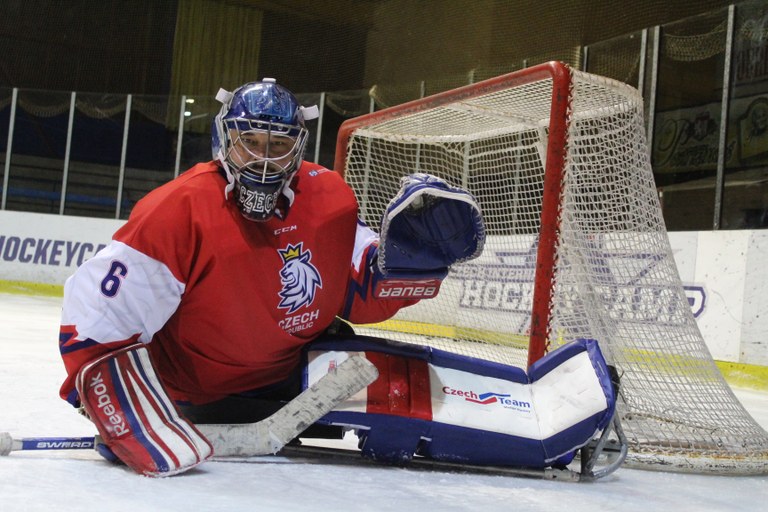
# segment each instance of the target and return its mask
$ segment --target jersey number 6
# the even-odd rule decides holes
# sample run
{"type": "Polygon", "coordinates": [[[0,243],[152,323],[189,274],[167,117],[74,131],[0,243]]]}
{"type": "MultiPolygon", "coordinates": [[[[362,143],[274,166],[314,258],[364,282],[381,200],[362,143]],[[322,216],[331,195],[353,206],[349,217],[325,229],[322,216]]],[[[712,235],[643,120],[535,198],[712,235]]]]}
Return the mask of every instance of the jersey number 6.
{"type": "Polygon", "coordinates": [[[101,291],[106,297],[113,298],[118,292],[122,281],[121,280],[127,276],[128,269],[127,269],[126,265],[118,261],[113,261],[107,274],[101,282],[101,291]]]}

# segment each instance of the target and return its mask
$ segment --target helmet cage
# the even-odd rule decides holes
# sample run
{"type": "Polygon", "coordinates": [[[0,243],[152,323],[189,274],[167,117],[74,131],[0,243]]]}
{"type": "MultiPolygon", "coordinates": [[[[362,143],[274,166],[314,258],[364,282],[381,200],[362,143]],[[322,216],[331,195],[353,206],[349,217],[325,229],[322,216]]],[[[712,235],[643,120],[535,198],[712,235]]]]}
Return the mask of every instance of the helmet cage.
{"type": "Polygon", "coordinates": [[[239,118],[224,120],[226,144],[227,150],[225,156],[228,164],[235,174],[246,172],[252,174],[252,178],[264,183],[285,179],[300,166],[309,132],[303,127],[270,122],[258,121],[239,118]],[[254,151],[247,140],[249,134],[266,133],[266,141],[261,151],[254,151]]]}
{"type": "Polygon", "coordinates": [[[240,118],[222,120],[227,149],[225,159],[234,176],[235,182],[235,200],[243,215],[250,220],[264,221],[272,217],[283,188],[289,183],[300,165],[309,133],[304,127],[273,122],[240,118]],[[258,152],[251,149],[248,139],[248,134],[266,134],[266,142],[262,138],[263,146],[258,152]]]}

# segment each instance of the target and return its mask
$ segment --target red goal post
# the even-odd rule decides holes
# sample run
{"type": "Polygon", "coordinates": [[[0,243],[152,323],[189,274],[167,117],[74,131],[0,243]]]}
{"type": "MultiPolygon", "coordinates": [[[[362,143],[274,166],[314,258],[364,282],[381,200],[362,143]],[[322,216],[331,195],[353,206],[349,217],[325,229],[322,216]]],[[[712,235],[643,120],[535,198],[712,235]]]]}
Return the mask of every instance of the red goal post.
{"type": "Polygon", "coordinates": [[[356,191],[362,219],[376,229],[384,209],[399,187],[399,177],[415,172],[431,173],[473,192],[483,212],[488,236],[484,253],[480,259],[452,267],[439,296],[403,310],[392,320],[378,325],[356,327],[372,334],[422,344],[522,367],[536,361],[549,349],[579,338],[597,339],[609,362],[616,366],[622,378],[618,408],[630,445],[629,464],[671,470],[739,474],[768,473],[768,435],[744,410],[718,371],[695,321],[672,254],[657,195],[645,135],[642,98],[634,88],[620,82],[574,70],[559,62],[550,62],[349,120],[342,125],[337,140],[335,168],[356,191]]]}

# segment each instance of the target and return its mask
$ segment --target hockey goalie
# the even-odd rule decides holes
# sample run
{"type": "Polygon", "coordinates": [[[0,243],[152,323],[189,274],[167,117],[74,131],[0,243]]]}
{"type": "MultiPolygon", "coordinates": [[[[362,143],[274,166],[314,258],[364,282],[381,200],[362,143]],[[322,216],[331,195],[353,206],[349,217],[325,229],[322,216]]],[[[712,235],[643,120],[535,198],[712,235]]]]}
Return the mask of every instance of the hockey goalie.
{"type": "Polygon", "coordinates": [[[575,452],[599,439],[612,420],[615,399],[610,377],[596,342],[586,340],[558,350],[527,371],[418,347],[405,347],[378,339],[328,332],[341,319],[354,324],[385,321],[402,308],[436,296],[451,265],[479,256],[486,238],[481,211],[471,193],[425,173],[406,176],[383,217],[378,235],[358,219],[358,206],[352,191],[339,175],[302,159],[308,132],[304,122],[317,114],[316,109],[300,106],[294,96],[271,78],[216,95],[223,105],[212,126],[213,160],[196,166],[142,198],[108,246],[82,265],[65,285],[59,346],[68,375],[59,394],[93,421],[102,440],[98,451],[146,476],[166,476],[184,472],[218,454],[257,455],[278,450],[294,436],[332,437],[352,428],[360,435],[364,457],[397,464],[417,456],[468,464],[543,467],[568,463],[575,452]],[[348,360],[363,361],[374,369],[369,380],[329,379],[348,360]]]}

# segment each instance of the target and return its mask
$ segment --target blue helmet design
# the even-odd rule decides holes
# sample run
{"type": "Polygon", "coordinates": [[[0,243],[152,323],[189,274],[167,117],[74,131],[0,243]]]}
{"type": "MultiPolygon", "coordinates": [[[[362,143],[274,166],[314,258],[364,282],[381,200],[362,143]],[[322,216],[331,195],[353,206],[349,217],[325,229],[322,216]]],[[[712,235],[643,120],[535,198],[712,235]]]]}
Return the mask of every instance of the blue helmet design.
{"type": "Polygon", "coordinates": [[[247,83],[231,93],[221,89],[215,98],[224,104],[214,120],[212,130],[212,146],[213,158],[219,160],[225,171],[229,182],[225,192],[234,191],[234,198],[243,216],[250,220],[263,221],[270,219],[275,213],[280,195],[285,195],[290,205],[293,195],[289,185],[302,161],[308,134],[304,121],[317,117],[317,107],[306,108],[301,106],[293,94],[270,78],[266,78],[259,82],[247,83]]]}

